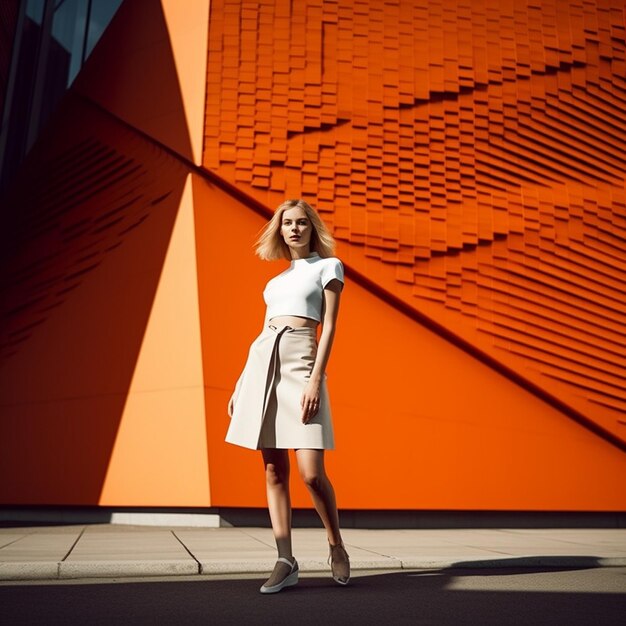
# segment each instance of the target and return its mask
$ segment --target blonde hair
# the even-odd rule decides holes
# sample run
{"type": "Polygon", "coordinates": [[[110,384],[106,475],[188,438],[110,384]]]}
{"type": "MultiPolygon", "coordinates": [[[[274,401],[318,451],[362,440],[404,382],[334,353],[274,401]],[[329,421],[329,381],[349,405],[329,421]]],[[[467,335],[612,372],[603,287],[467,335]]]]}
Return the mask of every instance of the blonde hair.
{"type": "Polygon", "coordinates": [[[289,248],[280,233],[284,211],[293,208],[302,208],[312,224],[312,230],[310,242],[310,252],[316,251],[322,257],[330,257],[334,255],[335,245],[335,240],[315,209],[302,199],[292,199],[284,202],[276,208],[275,212],[270,220],[263,228],[255,243],[255,253],[263,260],[292,259],[289,248]]]}

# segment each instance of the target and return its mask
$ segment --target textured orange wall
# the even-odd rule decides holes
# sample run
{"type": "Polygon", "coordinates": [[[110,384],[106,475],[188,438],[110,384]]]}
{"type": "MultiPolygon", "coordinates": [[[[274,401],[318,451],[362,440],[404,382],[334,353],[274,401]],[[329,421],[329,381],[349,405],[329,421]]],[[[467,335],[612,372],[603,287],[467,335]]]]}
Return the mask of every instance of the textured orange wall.
{"type": "MultiPolygon", "coordinates": [[[[624,508],[625,453],[565,417],[562,413],[427,328],[370,289],[356,273],[349,270],[342,299],[337,332],[327,373],[338,447],[326,457],[341,508],[388,508],[498,510],[608,510],[624,508]]],[[[211,467],[211,502],[217,506],[266,506],[261,455],[223,442],[229,419],[224,410],[251,341],[261,331],[264,309],[261,292],[265,281],[285,267],[287,262],[261,263],[251,252],[251,242],[266,218],[199,177],[194,180],[198,234],[198,275],[201,286],[200,301],[206,393],[208,449],[211,467]]],[[[310,507],[310,499],[293,469],[293,506],[310,507]]],[[[353,260],[345,258],[349,269],[353,260]]]]}
{"type": "MultiPolygon", "coordinates": [[[[228,399],[264,315],[262,286],[285,265],[258,261],[251,250],[255,236],[284,196],[304,196],[316,204],[335,234],[347,281],[328,375],[338,447],[327,459],[342,508],[557,510],[626,510],[624,343],[625,302],[624,12],[617,3],[430,3],[231,1],[209,1],[139,0],[123,4],[3,203],[0,351],[0,469],[0,503],[195,506],[265,506],[261,455],[225,443],[228,399]],[[197,117],[206,92],[205,123],[197,117]]],[[[294,505],[311,506],[294,472],[294,505]]]]}
{"type": "MultiPolygon", "coordinates": [[[[204,166],[271,209],[286,197],[306,197],[319,208],[339,243],[338,254],[372,298],[351,309],[351,298],[357,297],[353,284],[345,291],[340,338],[332,356],[332,394],[337,410],[341,450],[331,462],[353,478],[341,491],[351,506],[416,506],[624,508],[626,434],[625,336],[626,320],[626,210],[624,141],[626,137],[624,3],[617,0],[590,2],[495,2],[266,1],[253,6],[238,0],[215,0],[211,5],[204,166]],[[437,467],[436,489],[405,487],[419,483],[420,444],[447,422],[461,419],[470,411],[482,436],[473,443],[466,432],[452,431],[428,445],[424,469],[437,467]],[[386,361],[365,360],[377,375],[365,386],[350,355],[370,344],[373,356],[398,327],[398,310],[411,319],[386,361]],[[372,492],[372,447],[381,442],[380,417],[395,435],[375,457],[388,476],[401,477],[372,492]],[[593,456],[595,466],[618,465],[599,479],[602,494],[580,491],[590,468],[575,479],[568,473],[593,456]],[[414,394],[433,361],[453,362],[459,348],[467,355],[451,376],[440,375],[414,394]],[[426,408],[432,421],[427,430],[396,416],[397,410],[420,416],[426,408]],[[427,328],[444,340],[433,353],[420,348],[427,328]],[[481,388],[480,402],[470,394],[459,407],[450,398],[466,398],[460,387],[481,388]],[[483,488],[475,493],[451,477],[459,472],[483,488]],[[362,388],[382,400],[356,405],[362,388]],[[520,446],[520,457],[503,453],[513,437],[520,446]],[[582,437],[595,451],[568,449],[582,437]],[[381,398],[400,399],[394,411],[381,398]],[[446,460],[443,470],[428,453],[446,460]],[[485,365],[493,374],[483,380],[485,365]]],[[[221,490],[219,477],[211,484],[216,503],[233,503],[240,491],[221,490]]],[[[261,502],[255,490],[242,483],[250,502],[261,502]]],[[[243,463],[234,451],[223,455],[243,463]]],[[[262,280],[249,285],[260,292],[262,280]]]]}

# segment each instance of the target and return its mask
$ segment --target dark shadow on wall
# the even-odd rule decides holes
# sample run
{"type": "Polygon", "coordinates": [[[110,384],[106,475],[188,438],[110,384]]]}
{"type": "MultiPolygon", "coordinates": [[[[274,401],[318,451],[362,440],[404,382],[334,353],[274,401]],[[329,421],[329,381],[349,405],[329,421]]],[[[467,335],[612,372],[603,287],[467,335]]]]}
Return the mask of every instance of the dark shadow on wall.
{"type": "Polygon", "coordinates": [[[48,154],[30,166],[11,198],[10,254],[3,259],[1,274],[0,401],[3,417],[0,427],[0,473],[16,477],[1,484],[0,500],[8,503],[97,504],[167,250],[187,171],[169,156],[160,152],[71,95],[57,119],[58,134],[67,133],[72,139],[50,138],[48,154]]]}
{"type": "Polygon", "coordinates": [[[118,101],[137,119],[158,117],[161,107],[166,107],[170,132],[183,152],[192,153],[182,100],[165,20],[159,2],[124,3],[71,90],[67,94],[4,197],[0,235],[0,443],[0,475],[13,477],[0,483],[0,502],[15,504],[94,504],[98,503],[177,214],[188,169],[174,154],[104,111],[101,103],[90,103],[90,84],[96,82],[108,92],[122,93],[118,101]],[[144,61],[157,64],[158,71],[145,71],[144,82],[133,82],[133,71],[120,72],[120,52],[130,46],[157,40],[158,54],[146,59],[134,56],[126,65],[144,61]],[[146,83],[159,81],[152,89],[166,95],[157,101],[146,97],[146,83]]]}
{"type": "MultiPolygon", "coordinates": [[[[617,511],[613,512],[559,511],[500,511],[424,510],[420,511],[402,510],[349,510],[343,509],[339,511],[341,528],[382,529],[416,529],[529,528],[626,528],[626,513],[617,511]]],[[[214,510],[220,515],[222,526],[245,527],[271,527],[268,510],[264,508],[246,508],[220,507],[214,510]]],[[[292,526],[298,528],[322,528],[322,523],[314,509],[294,509],[292,513],[292,526]]]]}
{"type": "MultiPolygon", "coordinates": [[[[547,529],[561,528],[570,529],[626,528],[626,513],[618,511],[595,512],[579,511],[462,511],[358,510],[340,510],[341,528],[378,529],[547,529]]],[[[170,514],[195,516],[204,515],[208,517],[218,516],[221,527],[242,527],[272,528],[267,508],[200,507],[78,506],[58,506],[32,505],[14,506],[0,505],[0,527],[23,527],[43,525],[102,524],[110,523],[115,513],[136,514],[143,516],[170,514]]],[[[297,528],[323,528],[320,519],[314,509],[296,509],[292,511],[292,527],[297,528]]],[[[141,518],[137,517],[135,524],[142,524],[141,518]]],[[[179,520],[176,525],[185,525],[179,520]]]]}

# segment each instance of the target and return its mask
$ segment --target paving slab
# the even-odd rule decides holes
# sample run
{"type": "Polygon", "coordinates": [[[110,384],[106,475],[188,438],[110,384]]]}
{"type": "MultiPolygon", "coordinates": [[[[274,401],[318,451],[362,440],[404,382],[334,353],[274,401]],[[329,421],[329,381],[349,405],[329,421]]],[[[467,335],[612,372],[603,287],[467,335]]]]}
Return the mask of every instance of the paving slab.
{"type": "MultiPolygon", "coordinates": [[[[0,579],[13,580],[170,576],[265,573],[271,571],[277,557],[271,528],[216,528],[133,526],[116,524],[96,524],[84,526],[17,528],[0,529],[0,579]]],[[[626,566],[626,529],[408,529],[386,530],[344,529],[343,534],[354,571],[480,567],[587,567],[626,566]]],[[[304,574],[329,571],[327,534],[320,528],[297,528],[293,530],[294,553],[304,574]]]]}
{"type": "Polygon", "coordinates": [[[11,544],[27,535],[27,533],[18,534],[16,533],[8,533],[0,535],[0,549],[11,544]]]}
{"type": "Polygon", "coordinates": [[[626,555],[626,530],[618,529],[603,530],[583,529],[584,530],[543,532],[539,530],[535,535],[524,532],[516,532],[500,531],[500,535],[486,536],[481,540],[483,546],[490,543],[493,548],[511,554],[517,554],[521,551],[526,551],[530,542],[534,551],[543,548],[546,554],[555,555],[575,554],[580,556],[591,555],[601,558],[609,558],[626,555]]]}
{"type": "Polygon", "coordinates": [[[412,543],[418,544],[422,543],[430,545],[445,545],[450,543],[452,538],[468,536],[466,530],[458,531],[432,530],[400,529],[383,529],[379,530],[371,529],[350,529],[342,529],[342,534],[344,538],[349,537],[353,540],[358,541],[370,542],[372,541],[391,544],[398,543],[406,543],[408,539],[412,543]]]}
{"type": "MultiPolygon", "coordinates": [[[[328,541],[324,529],[307,529],[297,528],[292,530],[292,541],[293,551],[298,561],[301,571],[309,571],[315,572],[331,570],[328,561],[328,541]]],[[[365,549],[357,543],[348,540],[346,533],[343,530],[344,542],[349,552],[352,569],[398,569],[402,566],[399,560],[391,556],[381,554],[372,550],[365,549]]],[[[245,528],[244,532],[270,546],[272,554],[270,560],[269,571],[273,568],[276,557],[276,553],[273,535],[271,529],[245,528]]]]}
{"type": "MultiPolygon", "coordinates": [[[[205,574],[220,573],[255,573],[272,571],[276,560],[276,550],[271,529],[244,528],[246,529],[222,529],[211,535],[206,531],[188,530],[175,532],[180,540],[201,564],[201,572],[205,574]]],[[[309,571],[313,572],[329,570],[326,536],[324,530],[310,529],[293,529],[293,546],[301,571],[309,571]]],[[[394,569],[400,567],[400,562],[354,546],[349,546],[352,565],[356,569],[394,569]]]]}
{"type": "Polygon", "coordinates": [[[223,573],[253,573],[264,572],[272,569],[275,561],[275,548],[238,529],[175,530],[175,535],[200,564],[200,573],[206,574],[223,573]]]}
{"type": "MultiPolygon", "coordinates": [[[[0,550],[0,579],[7,580],[56,578],[58,574],[59,563],[64,559],[80,536],[83,527],[75,528],[70,532],[64,531],[59,532],[41,531],[26,533],[4,546],[0,550]]],[[[2,537],[9,537],[9,533],[5,533],[2,537]]]]}
{"type": "MultiPolygon", "coordinates": [[[[478,547],[482,547],[495,548],[503,546],[513,546],[528,545],[528,535],[515,534],[500,530],[496,530],[489,533],[484,533],[478,530],[471,533],[466,531],[463,533],[451,534],[448,540],[455,545],[470,545],[478,547]]],[[[536,547],[557,547],[565,544],[557,537],[538,534],[532,537],[532,545],[536,547]]]]}
{"type": "Polygon", "coordinates": [[[572,566],[603,566],[623,564],[621,549],[626,542],[626,531],[621,529],[610,529],[600,534],[598,543],[586,543],[594,538],[595,529],[573,530],[563,534],[560,530],[510,529],[482,529],[378,530],[346,529],[343,533],[345,541],[399,560],[403,569],[426,568],[475,567],[530,567],[567,565],[572,566]]]}
{"type": "Polygon", "coordinates": [[[124,576],[135,576],[178,575],[200,573],[199,563],[189,553],[171,530],[159,530],[139,531],[105,528],[107,529],[91,528],[84,532],[68,557],[59,564],[59,577],[66,578],[124,576]]]}
{"type": "Polygon", "coordinates": [[[532,538],[547,537],[553,540],[581,542],[588,543],[601,543],[605,542],[626,545],[626,529],[507,529],[500,532],[505,532],[515,535],[532,538]]]}
{"type": "Polygon", "coordinates": [[[150,559],[137,559],[127,560],[119,559],[65,562],[59,564],[59,578],[73,579],[80,578],[132,577],[141,576],[168,576],[191,575],[200,573],[199,564],[193,560],[187,559],[169,559],[165,560],[156,558],[150,559]]]}

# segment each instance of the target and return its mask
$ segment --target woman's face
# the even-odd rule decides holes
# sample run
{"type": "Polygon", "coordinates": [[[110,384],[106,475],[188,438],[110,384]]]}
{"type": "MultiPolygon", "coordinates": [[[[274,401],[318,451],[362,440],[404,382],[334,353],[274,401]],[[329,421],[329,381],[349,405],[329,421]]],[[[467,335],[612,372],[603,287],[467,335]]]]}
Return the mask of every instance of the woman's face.
{"type": "Polygon", "coordinates": [[[294,207],[284,211],[282,215],[281,234],[286,244],[295,252],[304,253],[308,254],[313,227],[303,208],[299,207],[294,207]]]}

